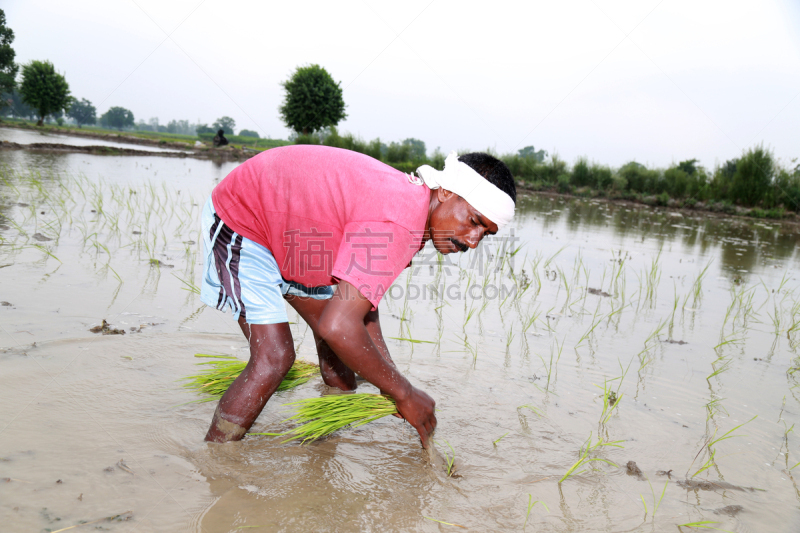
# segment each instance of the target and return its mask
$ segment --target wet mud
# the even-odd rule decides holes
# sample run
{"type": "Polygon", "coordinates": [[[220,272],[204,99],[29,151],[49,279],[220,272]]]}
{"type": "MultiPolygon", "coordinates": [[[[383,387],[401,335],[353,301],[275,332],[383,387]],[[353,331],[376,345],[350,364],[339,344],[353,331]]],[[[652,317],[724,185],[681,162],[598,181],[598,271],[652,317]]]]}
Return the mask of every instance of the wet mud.
{"type": "Polygon", "coordinates": [[[89,329],[90,332],[95,333],[100,333],[103,335],[124,335],[126,332],[122,329],[112,327],[104,318],[102,323],[89,329]]]}

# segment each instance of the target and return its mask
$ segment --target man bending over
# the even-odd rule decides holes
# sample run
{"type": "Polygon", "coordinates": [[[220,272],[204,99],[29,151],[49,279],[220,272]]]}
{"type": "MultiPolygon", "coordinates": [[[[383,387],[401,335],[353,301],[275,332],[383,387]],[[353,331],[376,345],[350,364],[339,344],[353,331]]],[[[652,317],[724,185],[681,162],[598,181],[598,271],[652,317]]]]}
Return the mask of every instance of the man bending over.
{"type": "Polygon", "coordinates": [[[399,414],[417,430],[425,448],[436,426],[433,398],[413,386],[395,367],[381,332],[378,307],[383,294],[429,239],[442,255],[474,248],[486,234],[494,234],[513,217],[516,198],[515,184],[507,166],[492,156],[481,153],[448,156],[443,172],[426,165],[417,169],[417,175],[408,175],[363,154],[324,146],[297,145],[271,149],[241,164],[215,187],[202,212],[205,261],[201,300],[222,311],[229,307],[249,342],[250,358],[247,366],[221,398],[205,440],[219,442],[242,439],[292,366],[296,356],[284,303],[285,299],[309,325],[315,338],[322,378],[327,385],[347,391],[356,389],[356,372],[395,400],[399,414]]]}

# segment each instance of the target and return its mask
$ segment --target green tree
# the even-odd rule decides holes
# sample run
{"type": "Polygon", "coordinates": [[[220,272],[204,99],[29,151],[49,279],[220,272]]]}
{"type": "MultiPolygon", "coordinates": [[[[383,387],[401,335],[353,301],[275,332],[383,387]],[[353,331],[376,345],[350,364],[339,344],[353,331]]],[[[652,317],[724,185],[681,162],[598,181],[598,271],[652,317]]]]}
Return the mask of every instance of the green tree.
{"type": "Polygon", "coordinates": [[[205,124],[197,124],[196,127],[196,134],[209,133],[215,133],[215,130],[211,127],[205,124]]]}
{"type": "Polygon", "coordinates": [[[234,135],[235,121],[232,117],[224,116],[215,121],[212,126],[215,133],[220,129],[223,129],[225,134],[234,135]]]}
{"type": "Polygon", "coordinates": [[[256,138],[260,138],[259,134],[255,131],[244,129],[239,132],[239,136],[251,137],[256,138]]]}
{"type": "Polygon", "coordinates": [[[73,100],[69,108],[67,115],[75,120],[79,127],[85,124],[96,124],[96,108],[91,103],[91,102],[84,98],[80,100],[74,99],[73,100]]]}
{"type": "Polygon", "coordinates": [[[22,117],[30,119],[35,116],[35,111],[29,106],[23,102],[19,91],[15,89],[9,93],[5,93],[0,96],[3,102],[0,106],[0,112],[3,116],[10,115],[16,118],[18,117],[22,117]]]}
{"type": "Polygon", "coordinates": [[[134,124],[134,116],[131,111],[122,107],[111,107],[106,113],[102,115],[100,120],[102,125],[120,130],[126,127],[132,127],[134,124]]]}
{"type": "Polygon", "coordinates": [[[281,84],[286,92],[283,104],[279,109],[281,117],[287,126],[299,134],[307,135],[326,126],[336,126],[339,122],[347,117],[340,83],[334,81],[330,74],[316,63],[305,67],[298,67],[289,79],[281,84]]]}
{"type": "Polygon", "coordinates": [[[414,138],[407,138],[401,143],[410,147],[410,158],[413,160],[420,160],[425,159],[426,155],[426,147],[425,142],[414,138]]]}
{"type": "MultiPolygon", "coordinates": [[[[15,52],[11,46],[14,39],[14,32],[6,26],[6,20],[4,11],[0,8],[0,93],[11,93],[16,85],[16,78],[19,67],[14,61],[15,57],[15,52]]],[[[0,103],[0,109],[4,108],[7,104],[7,99],[3,99],[0,103]]]]}
{"type": "Polygon", "coordinates": [[[20,85],[20,92],[24,102],[36,110],[39,118],[36,126],[42,126],[45,117],[63,110],[67,111],[71,102],[69,87],[65,78],[62,74],[57,73],[52,63],[48,61],[34,61],[22,67],[22,81],[20,85]]]}
{"type": "Polygon", "coordinates": [[[748,150],[737,162],[730,190],[731,200],[742,205],[751,206],[757,205],[765,196],[773,181],[775,174],[775,166],[774,159],[770,151],[760,146],[748,150]]]}
{"type": "Polygon", "coordinates": [[[527,146],[517,151],[518,155],[523,158],[529,158],[537,162],[543,162],[548,155],[548,151],[542,150],[536,151],[534,146],[527,146]]]}
{"type": "Polygon", "coordinates": [[[697,170],[697,165],[698,159],[691,159],[689,160],[683,161],[679,163],[678,168],[682,171],[689,175],[693,175],[697,170]]]}

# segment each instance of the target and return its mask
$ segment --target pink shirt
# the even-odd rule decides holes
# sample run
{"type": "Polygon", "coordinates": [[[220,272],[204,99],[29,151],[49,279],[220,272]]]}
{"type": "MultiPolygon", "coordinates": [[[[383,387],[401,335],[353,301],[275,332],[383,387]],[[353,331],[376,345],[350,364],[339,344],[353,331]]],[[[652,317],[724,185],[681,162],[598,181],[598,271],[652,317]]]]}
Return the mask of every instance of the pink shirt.
{"type": "Polygon", "coordinates": [[[411,183],[407,175],[369,156],[343,149],[310,145],[293,145],[268,150],[250,159],[235,169],[213,189],[212,200],[217,214],[232,230],[269,249],[275,258],[283,278],[311,287],[336,284],[340,279],[351,283],[376,307],[392,283],[420,249],[429,207],[429,188],[411,183]]]}

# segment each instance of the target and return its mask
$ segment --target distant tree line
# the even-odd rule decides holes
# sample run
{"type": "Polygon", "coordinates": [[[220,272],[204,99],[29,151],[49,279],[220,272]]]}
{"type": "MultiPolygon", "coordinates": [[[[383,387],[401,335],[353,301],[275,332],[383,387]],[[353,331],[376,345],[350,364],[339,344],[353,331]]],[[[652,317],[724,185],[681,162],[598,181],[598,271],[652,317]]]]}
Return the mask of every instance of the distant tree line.
{"type": "MultiPolygon", "coordinates": [[[[725,212],[735,212],[738,206],[750,207],[752,215],[780,217],[785,210],[800,212],[800,167],[794,159],[792,169],[779,165],[771,151],[763,146],[756,146],[713,170],[705,169],[692,159],[674,164],[665,169],[647,168],[636,161],[614,168],[580,158],[570,167],[556,155],[527,146],[514,153],[500,156],[516,178],[532,189],[543,189],[588,196],[605,196],[640,200],[652,204],[690,207],[702,203],[725,212]]],[[[0,115],[37,120],[38,126],[51,119],[63,124],[65,116],[79,126],[98,124],[107,128],[209,137],[222,130],[225,135],[233,135],[236,124],[233,118],[224,115],[210,125],[182,120],[173,120],[162,126],[157,118],[135,123],[133,111],[117,106],[111,107],[98,118],[96,109],[88,99],[72,97],[66,78],[48,61],[33,61],[21,67],[14,62],[13,31],[6,26],[5,13],[0,9],[0,115]]],[[[364,153],[406,172],[413,172],[421,163],[443,168],[445,156],[438,148],[429,156],[423,141],[412,138],[386,144],[379,139],[365,141],[351,134],[339,134],[337,126],[346,116],[341,84],[319,65],[299,66],[283,84],[286,96],[278,110],[286,126],[293,131],[289,141],[299,144],[322,144],[364,153]]],[[[258,132],[242,129],[237,139],[259,139],[258,132]]]]}

